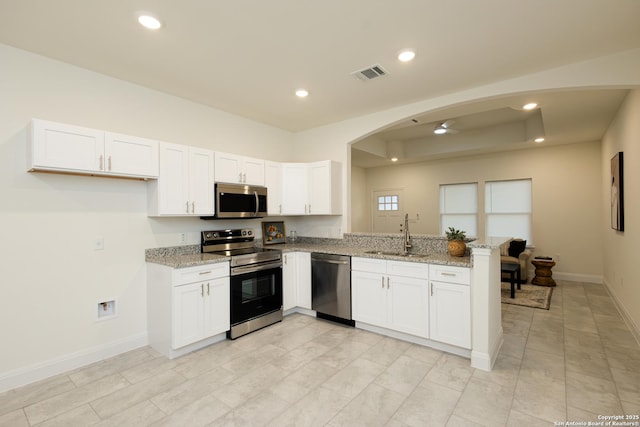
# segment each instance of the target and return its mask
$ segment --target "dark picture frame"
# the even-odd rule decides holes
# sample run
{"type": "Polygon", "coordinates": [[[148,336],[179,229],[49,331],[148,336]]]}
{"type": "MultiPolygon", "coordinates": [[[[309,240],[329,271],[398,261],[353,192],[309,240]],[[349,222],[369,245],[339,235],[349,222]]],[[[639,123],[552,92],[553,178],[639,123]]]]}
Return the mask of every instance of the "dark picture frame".
{"type": "Polygon", "coordinates": [[[264,221],[266,222],[262,222],[262,235],[263,245],[268,245],[281,243],[285,243],[286,239],[285,238],[286,235],[284,222],[281,221],[277,222],[268,222],[264,221]]]}
{"type": "Polygon", "coordinates": [[[611,188],[611,228],[618,231],[624,231],[624,193],[623,170],[623,152],[619,152],[611,158],[611,178],[610,182],[611,188]]]}

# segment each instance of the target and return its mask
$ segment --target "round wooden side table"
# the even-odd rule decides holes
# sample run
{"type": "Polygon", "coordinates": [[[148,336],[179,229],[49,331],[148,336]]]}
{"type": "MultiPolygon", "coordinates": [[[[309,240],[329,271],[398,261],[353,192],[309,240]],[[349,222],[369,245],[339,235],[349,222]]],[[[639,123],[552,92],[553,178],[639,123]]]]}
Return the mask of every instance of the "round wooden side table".
{"type": "Polygon", "coordinates": [[[532,281],[532,284],[537,285],[551,287],[555,287],[556,283],[552,277],[552,268],[556,263],[551,260],[533,259],[532,263],[535,268],[535,276],[532,281]]]}

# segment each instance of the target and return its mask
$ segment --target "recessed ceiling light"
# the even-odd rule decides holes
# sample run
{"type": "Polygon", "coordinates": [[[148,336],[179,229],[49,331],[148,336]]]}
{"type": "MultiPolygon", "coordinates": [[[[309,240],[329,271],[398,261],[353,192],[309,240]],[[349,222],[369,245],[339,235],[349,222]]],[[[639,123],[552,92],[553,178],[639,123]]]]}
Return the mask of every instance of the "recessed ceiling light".
{"type": "Polygon", "coordinates": [[[138,22],[143,26],[146,28],[156,30],[154,29],[158,29],[162,27],[162,25],[161,21],[157,18],[149,14],[145,13],[142,13],[138,15],[138,22]]]}
{"type": "Polygon", "coordinates": [[[304,98],[308,96],[309,94],[309,92],[305,89],[299,89],[294,93],[300,98],[304,98]]]}
{"type": "Polygon", "coordinates": [[[533,102],[523,105],[522,109],[523,108],[525,110],[531,110],[535,109],[538,105],[537,103],[533,102]]]}
{"type": "Polygon", "coordinates": [[[398,55],[398,60],[402,62],[408,62],[414,59],[415,57],[415,53],[414,51],[409,49],[405,49],[405,50],[400,51],[398,55]]]}
{"type": "Polygon", "coordinates": [[[398,160],[398,158],[396,157],[392,157],[390,160],[393,162],[397,162],[398,160]]]}
{"type": "Polygon", "coordinates": [[[543,137],[537,137],[539,138],[536,138],[535,137],[534,142],[539,143],[544,142],[545,140],[545,138],[543,137]]]}

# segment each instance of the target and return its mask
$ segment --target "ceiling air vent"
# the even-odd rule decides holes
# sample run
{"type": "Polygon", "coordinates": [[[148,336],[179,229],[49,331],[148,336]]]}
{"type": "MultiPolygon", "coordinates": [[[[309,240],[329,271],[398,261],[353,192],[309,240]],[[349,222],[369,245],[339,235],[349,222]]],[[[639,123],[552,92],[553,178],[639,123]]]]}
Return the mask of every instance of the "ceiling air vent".
{"type": "Polygon", "coordinates": [[[376,78],[385,76],[389,73],[379,65],[375,64],[364,69],[352,72],[351,74],[363,81],[367,81],[372,80],[376,78]]]}

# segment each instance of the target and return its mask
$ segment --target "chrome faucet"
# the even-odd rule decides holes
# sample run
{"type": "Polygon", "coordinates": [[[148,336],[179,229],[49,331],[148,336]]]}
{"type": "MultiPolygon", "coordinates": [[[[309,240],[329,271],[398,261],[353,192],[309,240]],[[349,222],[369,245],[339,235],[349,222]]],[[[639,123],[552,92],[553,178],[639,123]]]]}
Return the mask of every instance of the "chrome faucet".
{"type": "Polygon", "coordinates": [[[409,231],[409,216],[407,212],[405,215],[404,222],[404,226],[403,247],[403,254],[406,255],[409,253],[409,250],[412,246],[411,241],[411,237],[409,231]]]}

